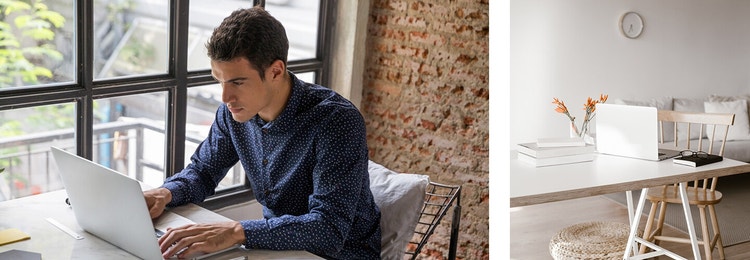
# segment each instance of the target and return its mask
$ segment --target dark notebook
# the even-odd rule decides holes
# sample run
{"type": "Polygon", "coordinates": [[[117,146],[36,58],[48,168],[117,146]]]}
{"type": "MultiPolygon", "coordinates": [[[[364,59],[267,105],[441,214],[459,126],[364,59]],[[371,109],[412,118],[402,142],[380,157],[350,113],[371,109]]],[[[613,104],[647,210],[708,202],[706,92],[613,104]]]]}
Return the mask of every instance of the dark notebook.
{"type": "Polygon", "coordinates": [[[26,260],[42,260],[41,253],[25,251],[21,250],[20,250],[15,249],[0,253],[0,259],[26,260]]]}
{"type": "Polygon", "coordinates": [[[700,155],[695,155],[683,156],[672,159],[674,163],[696,167],[704,165],[722,161],[724,157],[720,156],[711,154],[698,154],[700,155]]]}

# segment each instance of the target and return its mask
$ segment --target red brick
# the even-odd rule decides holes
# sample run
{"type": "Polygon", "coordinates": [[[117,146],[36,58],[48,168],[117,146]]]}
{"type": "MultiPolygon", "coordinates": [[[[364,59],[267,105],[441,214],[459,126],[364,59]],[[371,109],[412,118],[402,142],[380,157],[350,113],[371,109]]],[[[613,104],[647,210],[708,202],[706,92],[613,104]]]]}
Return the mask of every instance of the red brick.
{"type": "MultiPolygon", "coordinates": [[[[458,259],[489,259],[488,229],[489,225],[489,125],[489,40],[489,2],[485,0],[436,0],[432,1],[372,0],[367,41],[362,105],[367,127],[371,159],[400,172],[414,172],[430,175],[431,180],[449,184],[460,184],[464,185],[463,210],[458,255],[458,259]]],[[[420,258],[446,259],[450,221],[444,221],[431,238],[420,258]]]]}

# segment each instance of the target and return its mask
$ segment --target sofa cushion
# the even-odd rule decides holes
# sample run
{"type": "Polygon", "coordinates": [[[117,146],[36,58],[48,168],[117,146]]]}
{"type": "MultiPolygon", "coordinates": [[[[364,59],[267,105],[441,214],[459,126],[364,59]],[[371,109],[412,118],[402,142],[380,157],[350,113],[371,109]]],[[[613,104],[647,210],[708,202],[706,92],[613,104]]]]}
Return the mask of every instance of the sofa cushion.
{"type": "Polygon", "coordinates": [[[735,114],[734,125],[730,126],[727,135],[727,141],[738,140],[750,140],[750,123],[748,119],[748,112],[747,101],[743,99],[733,101],[717,102],[704,102],[705,113],[731,113],[735,114]]]}
{"type": "Polygon", "coordinates": [[[746,95],[727,96],[715,95],[711,95],[708,97],[708,101],[713,102],[724,102],[729,101],[744,100],[746,101],[748,106],[747,110],[749,115],[748,116],[750,119],[750,94],[744,94],[746,95]]]}
{"type": "MultiPolygon", "coordinates": [[[[673,97],[666,96],[664,97],[653,98],[648,100],[636,100],[614,99],[611,103],[617,104],[637,106],[655,107],[659,110],[673,110],[673,97]]],[[[674,124],[667,124],[663,124],[664,128],[664,141],[669,142],[673,141],[673,136],[672,134],[674,130],[674,124]]]]}
{"type": "Polygon", "coordinates": [[[429,183],[429,176],[416,174],[400,173],[392,171],[377,163],[370,161],[368,165],[368,169],[370,180],[370,188],[375,201],[381,212],[381,259],[402,259],[407,245],[414,233],[424,201],[426,188],[429,183]]]}
{"type": "MultiPolygon", "coordinates": [[[[704,102],[708,100],[704,98],[674,98],[673,102],[674,110],[676,111],[705,113],[704,102]]],[[[704,133],[701,137],[699,127],[701,126],[697,124],[692,124],[690,127],[690,139],[692,140],[701,138],[705,138],[708,136],[704,133]]],[[[686,136],[687,128],[687,124],[680,124],[677,128],[677,134],[681,137],[686,136]]]]}

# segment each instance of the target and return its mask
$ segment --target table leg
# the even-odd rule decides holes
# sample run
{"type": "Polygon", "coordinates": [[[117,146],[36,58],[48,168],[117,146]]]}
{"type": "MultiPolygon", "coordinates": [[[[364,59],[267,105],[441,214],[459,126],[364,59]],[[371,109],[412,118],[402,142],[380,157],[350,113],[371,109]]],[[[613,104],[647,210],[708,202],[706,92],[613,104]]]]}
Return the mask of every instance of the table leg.
{"type": "MultiPolygon", "coordinates": [[[[631,251],[634,256],[637,249],[636,236],[640,220],[640,213],[643,209],[648,191],[648,188],[643,188],[638,203],[638,204],[634,212],[632,209],[632,194],[629,190],[626,194],[631,228],[623,259],[630,259],[631,251]]],[[[680,192],[680,196],[682,203],[692,247],[695,260],[701,260],[700,250],[699,252],[697,237],[693,223],[689,201],[687,197],[686,187],[687,183],[680,183],[679,186],[680,192]]],[[[665,254],[675,259],[684,259],[681,257],[671,254],[665,250],[658,248],[658,251],[665,251],[658,254],[665,254]]],[[[651,245],[651,244],[646,241],[642,242],[651,245]]],[[[642,259],[639,257],[633,257],[637,259],[642,259]]],[[[654,248],[658,246],[652,245],[654,248]]]]}
{"type": "Polygon", "coordinates": [[[686,188],[687,184],[683,182],[679,184],[680,194],[688,230],[691,242],[693,252],[694,256],[694,259],[699,260],[701,259],[700,250],[699,252],[697,237],[693,222],[689,201],[687,197],[686,188]]]}
{"type": "MultiPolygon", "coordinates": [[[[632,226],[635,215],[633,202],[632,192],[633,191],[630,190],[626,191],[626,199],[628,212],[629,224],[632,226]]],[[[638,248],[637,243],[633,243],[632,248],[633,252],[637,252],[638,248]]]]}
{"type": "Polygon", "coordinates": [[[626,195],[630,195],[628,203],[628,211],[631,216],[629,216],[631,221],[630,226],[630,232],[627,243],[625,253],[624,251],[623,259],[629,259],[631,254],[635,254],[636,252],[637,245],[635,242],[637,232],[640,220],[639,213],[642,212],[645,203],[645,199],[648,192],[648,188],[643,188],[640,195],[638,204],[635,211],[632,211],[632,193],[626,195]]]}

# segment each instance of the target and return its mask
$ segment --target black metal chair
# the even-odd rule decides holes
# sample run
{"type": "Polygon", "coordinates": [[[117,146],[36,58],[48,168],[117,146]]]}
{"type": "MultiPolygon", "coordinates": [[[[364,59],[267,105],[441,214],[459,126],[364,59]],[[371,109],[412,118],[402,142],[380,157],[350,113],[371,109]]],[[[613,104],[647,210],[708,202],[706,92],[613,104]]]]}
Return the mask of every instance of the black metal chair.
{"type": "Polygon", "coordinates": [[[459,224],[460,226],[461,208],[460,201],[461,189],[461,185],[449,185],[437,183],[431,181],[426,188],[425,193],[425,199],[414,234],[407,247],[406,254],[411,256],[410,259],[416,259],[435,229],[451,207],[453,205],[453,211],[448,259],[453,260],[456,258],[459,224]]]}

